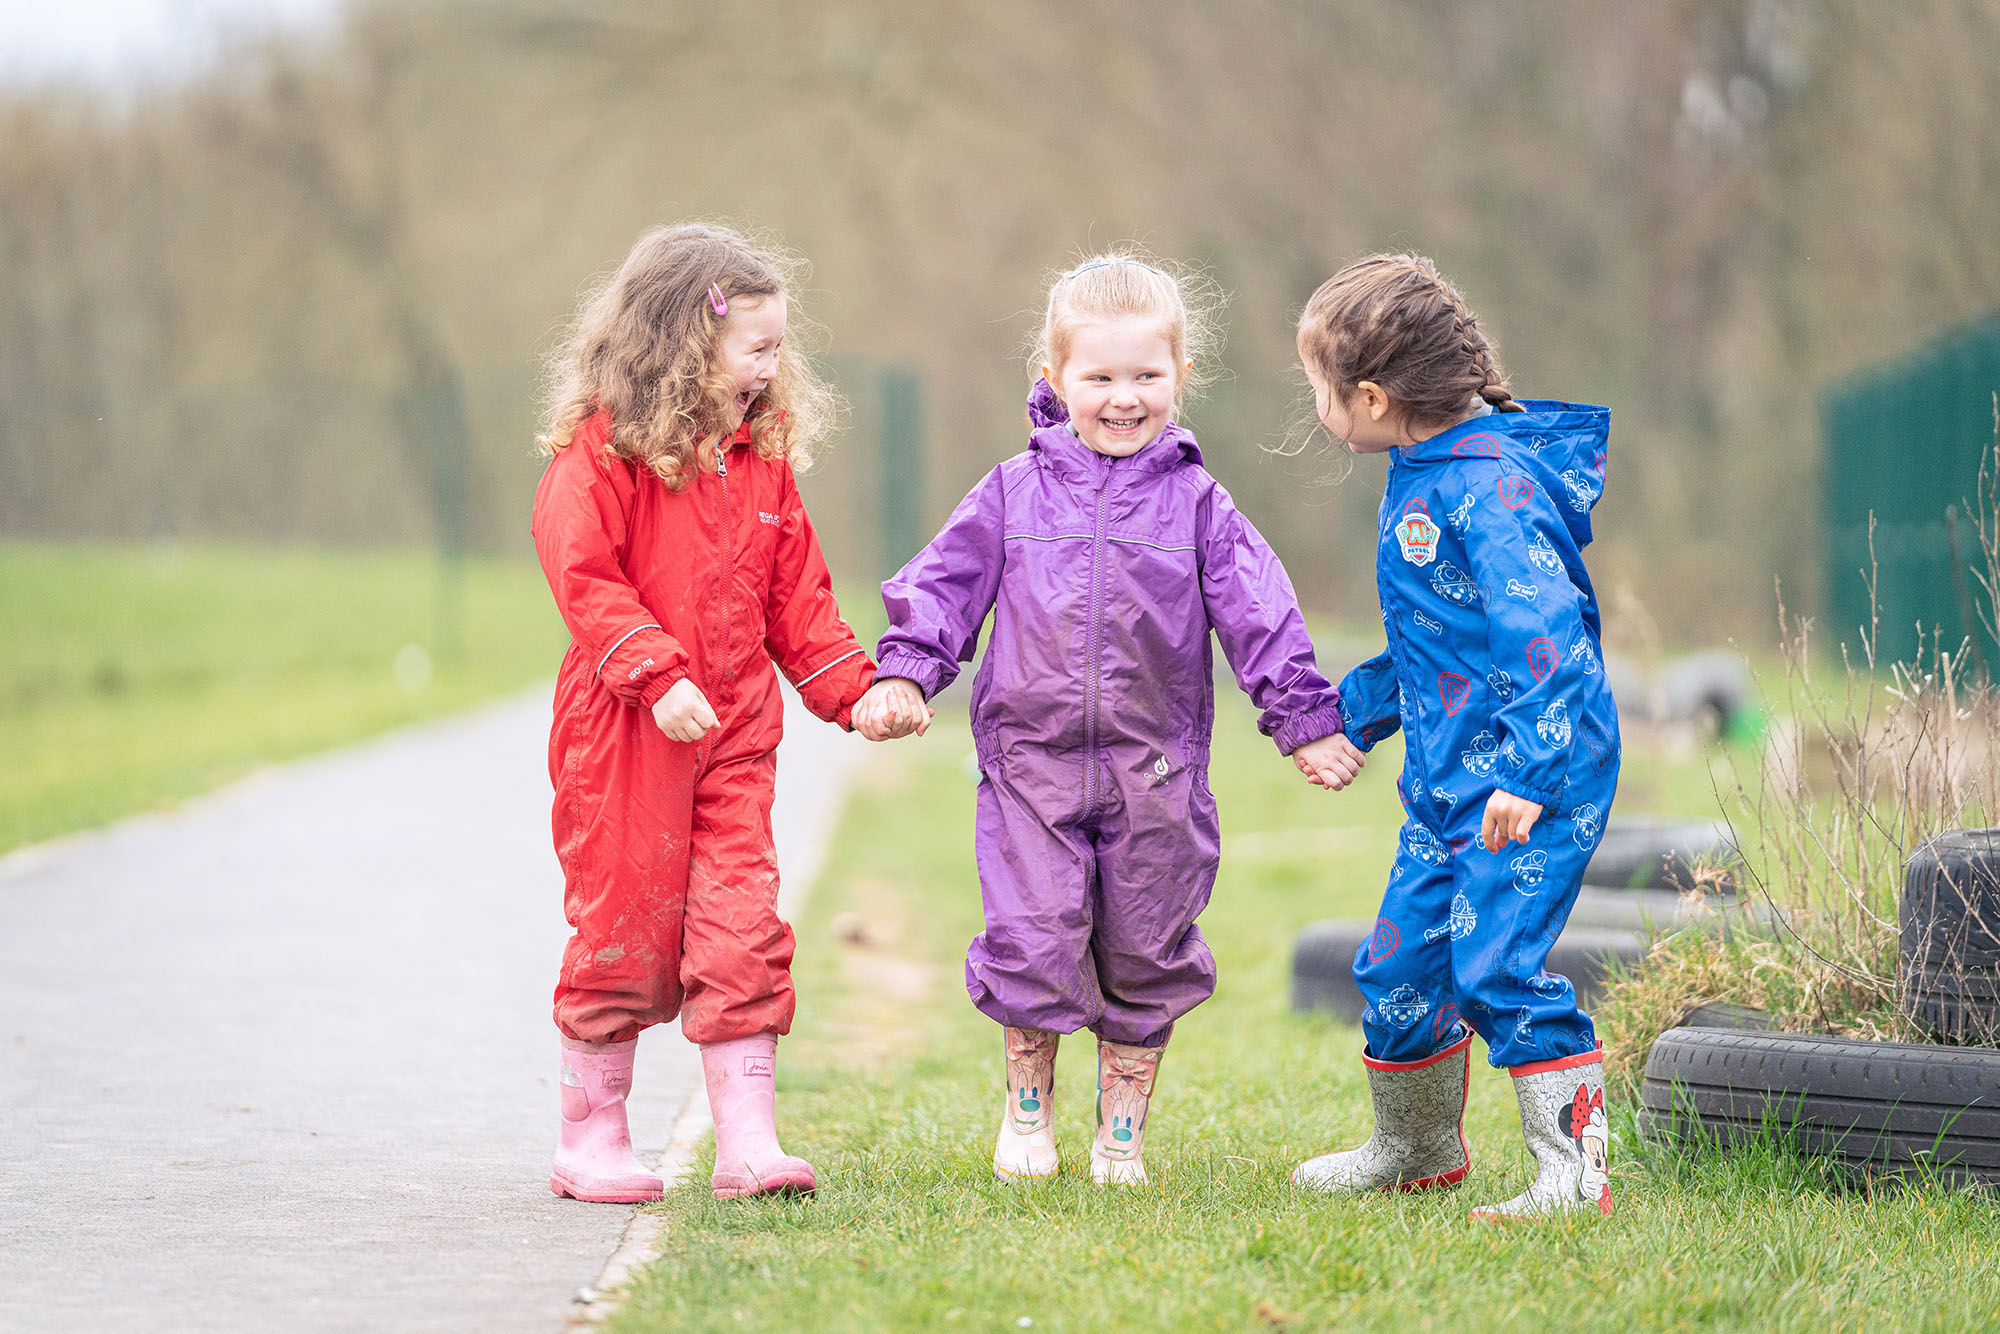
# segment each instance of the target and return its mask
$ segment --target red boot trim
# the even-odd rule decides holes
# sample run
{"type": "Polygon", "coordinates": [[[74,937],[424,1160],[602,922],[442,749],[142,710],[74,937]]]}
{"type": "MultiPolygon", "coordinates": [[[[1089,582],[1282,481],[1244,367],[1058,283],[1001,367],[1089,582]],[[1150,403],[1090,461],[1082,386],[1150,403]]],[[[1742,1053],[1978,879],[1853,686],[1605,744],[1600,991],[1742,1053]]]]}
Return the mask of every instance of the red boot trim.
{"type": "Polygon", "coordinates": [[[1364,1049],[1362,1059],[1366,1068],[1377,1071],[1392,1072],[1412,1071],[1425,1068],[1438,1063],[1466,1049],[1472,1040],[1474,1033],[1469,1027],[1461,1038],[1446,1048],[1428,1057],[1413,1062],[1391,1062],[1372,1057],[1364,1049]]]}
{"type": "Polygon", "coordinates": [[[1601,1042],[1591,1052],[1534,1062],[1510,1068],[1509,1073],[1516,1078],[1551,1071],[1567,1069],[1602,1061],[1602,1047],[1601,1042]]]}
{"type": "MultiPolygon", "coordinates": [[[[1393,1189],[1399,1192],[1414,1192],[1456,1186],[1469,1174],[1470,1162],[1468,1149],[1466,1161],[1458,1167],[1443,1173],[1398,1184],[1393,1189]]],[[[1460,1143],[1464,1143],[1461,1126],[1460,1143]]]]}

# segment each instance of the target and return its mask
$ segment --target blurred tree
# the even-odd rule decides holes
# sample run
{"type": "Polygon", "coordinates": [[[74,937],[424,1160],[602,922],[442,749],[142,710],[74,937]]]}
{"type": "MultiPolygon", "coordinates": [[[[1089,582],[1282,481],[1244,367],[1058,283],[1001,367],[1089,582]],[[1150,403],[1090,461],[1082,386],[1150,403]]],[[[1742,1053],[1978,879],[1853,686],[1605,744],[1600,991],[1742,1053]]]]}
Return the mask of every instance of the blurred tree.
{"type": "Polygon", "coordinates": [[[348,32],[347,60],[328,69],[316,62],[302,66],[288,53],[272,53],[248,96],[217,98],[205,107],[207,127],[217,143],[258,162],[269,174],[292,183],[328,238],[341,247],[362,275],[389,335],[388,362],[396,371],[390,403],[394,426],[406,449],[411,473],[426,494],[440,558],[435,647],[449,661],[461,654],[463,561],[467,546],[469,432],[462,377],[436,314],[438,302],[422,275],[414,210],[410,199],[408,134],[415,128],[399,107],[408,57],[384,10],[358,17],[348,32]]]}
{"type": "MultiPolygon", "coordinates": [[[[1374,248],[1425,249],[1464,286],[1524,394],[1608,401],[1618,420],[1593,567],[1672,639],[1770,635],[1773,576],[1807,602],[1818,596],[1813,508],[1793,500],[1818,480],[1818,385],[2000,303],[2000,165],[1997,0],[1671,0],[1640,7],[1562,0],[1195,3],[921,0],[795,0],[722,10],[641,0],[369,0],[322,44],[245,46],[202,85],[144,94],[123,114],[47,93],[0,105],[0,533],[141,534],[159,528],[335,542],[435,538],[444,550],[524,544],[540,357],[587,276],[615,262],[644,225],[698,215],[768,226],[817,265],[799,309],[825,325],[844,366],[907,365],[924,386],[924,523],[1023,440],[1024,342],[1048,272],[1093,245],[1129,237],[1210,267],[1232,293],[1223,380],[1189,412],[1212,467],[1273,539],[1311,605],[1370,619],[1376,470],[1308,440],[1290,325],[1310,289],[1342,262],[1374,248]]],[[[852,483],[873,466],[841,450],[803,484],[848,572],[871,572],[880,541],[852,483]]]]}

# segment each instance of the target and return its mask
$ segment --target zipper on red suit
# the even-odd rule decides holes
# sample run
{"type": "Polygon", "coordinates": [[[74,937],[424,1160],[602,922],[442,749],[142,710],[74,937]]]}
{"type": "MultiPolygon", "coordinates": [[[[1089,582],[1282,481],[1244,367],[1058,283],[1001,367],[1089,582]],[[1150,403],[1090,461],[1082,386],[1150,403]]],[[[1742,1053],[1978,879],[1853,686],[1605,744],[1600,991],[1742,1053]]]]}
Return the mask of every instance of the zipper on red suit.
{"type": "Polygon", "coordinates": [[[1084,792],[1083,810],[1086,815],[1095,809],[1097,798],[1097,716],[1100,699],[1101,651],[1102,643],[1100,606],[1105,547],[1106,508],[1111,477],[1108,459],[1098,493],[1092,552],[1091,581],[1087,612],[1087,675],[1085,683],[1084,792]]]}
{"type": "MultiPolygon", "coordinates": [[[[728,667],[730,610],[733,579],[730,542],[732,519],[729,505],[726,457],[728,440],[718,443],[717,474],[721,492],[719,507],[719,525],[721,557],[721,578],[720,589],[721,611],[717,640],[717,651],[713,671],[717,697],[730,676],[728,667]]],[[[705,764],[712,743],[703,747],[700,761],[705,764]]],[[[720,711],[718,698],[710,701],[711,707],[720,711]]]]}

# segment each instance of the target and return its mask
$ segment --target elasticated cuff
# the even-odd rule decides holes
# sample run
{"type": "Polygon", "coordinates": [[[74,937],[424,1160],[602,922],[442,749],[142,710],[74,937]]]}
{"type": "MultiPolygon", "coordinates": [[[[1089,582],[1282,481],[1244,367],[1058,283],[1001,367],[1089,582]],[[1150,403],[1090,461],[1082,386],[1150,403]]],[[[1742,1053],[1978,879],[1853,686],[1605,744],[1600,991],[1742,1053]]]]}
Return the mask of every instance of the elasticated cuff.
{"type": "Polygon", "coordinates": [[[1517,779],[1509,779],[1495,784],[1499,790],[1543,806],[1545,810],[1554,805],[1561,789],[1546,790],[1522,782],[1517,779]]]}
{"type": "Polygon", "coordinates": [[[917,684],[928,702],[941,687],[942,668],[935,660],[921,654],[899,649],[893,649],[882,655],[877,665],[875,675],[877,680],[894,677],[908,679],[917,684]]]}
{"type": "Polygon", "coordinates": [[[1311,710],[1291,719],[1278,729],[1273,739],[1281,752],[1288,755],[1302,745],[1335,734],[1343,733],[1345,729],[1340,710],[1336,704],[1311,710]]]}
{"type": "Polygon", "coordinates": [[[835,711],[830,721],[849,733],[854,730],[852,716],[853,709],[860,699],[872,686],[878,675],[874,663],[868,662],[864,654],[864,661],[867,665],[864,674],[858,681],[858,689],[854,690],[851,697],[844,700],[835,711]]]}
{"type": "Polygon", "coordinates": [[[1339,705],[1340,730],[1356,748],[1365,754],[1371,751],[1379,738],[1372,739],[1367,736],[1367,725],[1353,717],[1344,698],[1339,705]]]}
{"type": "Polygon", "coordinates": [[[649,709],[679,681],[687,676],[685,669],[671,668],[657,674],[647,682],[640,692],[638,700],[639,707],[649,709]]]}

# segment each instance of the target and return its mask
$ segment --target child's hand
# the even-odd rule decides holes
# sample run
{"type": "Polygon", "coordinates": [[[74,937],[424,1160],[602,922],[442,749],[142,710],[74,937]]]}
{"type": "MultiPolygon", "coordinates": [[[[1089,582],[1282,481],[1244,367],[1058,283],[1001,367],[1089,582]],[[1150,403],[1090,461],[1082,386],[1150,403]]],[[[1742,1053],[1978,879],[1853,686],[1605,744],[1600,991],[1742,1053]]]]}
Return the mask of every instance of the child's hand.
{"type": "Polygon", "coordinates": [[[1532,826],[1543,812],[1543,806],[1503,790],[1496,790],[1485,807],[1482,826],[1481,841],[1489,853],[1497,853],[1504,842],[1527,843],[1532,826]]]}
{"type": "Polygon", "coordinates": [[[1293,763],[1315,784],[1337,792],[1354,781],[1365,764],[1367,756],[1343,735],[1337,733],[1299,746],[1292,753],[1293,763]]]}
{"type": "Polygon", "coordinates": [[[920,688],[907,678],[891,677],[877,680],[855,705],[852,712],[852,720],[855,730],[871,741],[881,741],[926,732],[933,716],[920,688]]]}
{"type": "Polygon", "coordinates": [[[652,707],[653,717],[660,730],[672,740],[683,742],[697,742],[710,730],[718,726],[717,716],[701,690],[690,678],[682,677],[652,707]]]}

